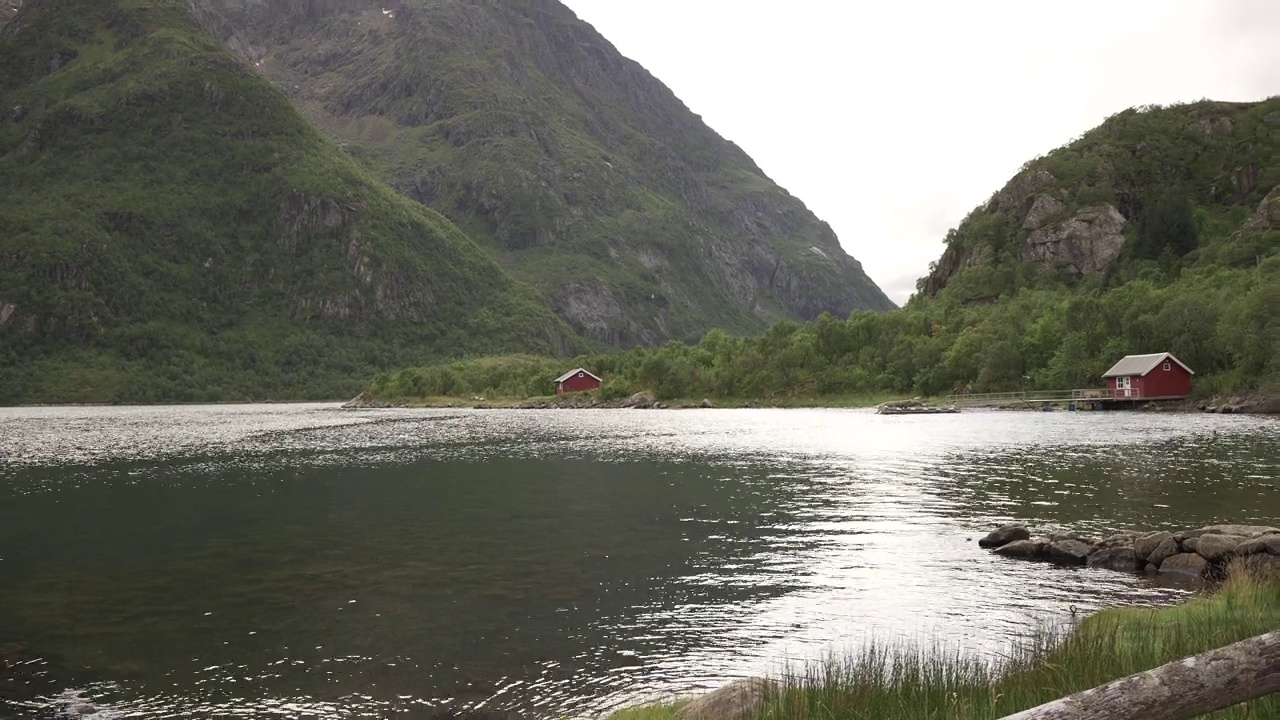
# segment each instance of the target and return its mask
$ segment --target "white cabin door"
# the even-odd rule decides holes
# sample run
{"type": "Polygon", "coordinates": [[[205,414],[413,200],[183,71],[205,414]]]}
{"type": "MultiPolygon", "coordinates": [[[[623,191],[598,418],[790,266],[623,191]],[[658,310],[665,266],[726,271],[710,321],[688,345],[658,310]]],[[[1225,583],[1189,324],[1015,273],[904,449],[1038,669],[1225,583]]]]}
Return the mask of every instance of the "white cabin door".
{"type": "Polygon", "coordinates": [[[1128,376],[1117,377],[1116,383],[1117,397],[1130,397],[1131,393],[1131,378],[1128,376]]]}

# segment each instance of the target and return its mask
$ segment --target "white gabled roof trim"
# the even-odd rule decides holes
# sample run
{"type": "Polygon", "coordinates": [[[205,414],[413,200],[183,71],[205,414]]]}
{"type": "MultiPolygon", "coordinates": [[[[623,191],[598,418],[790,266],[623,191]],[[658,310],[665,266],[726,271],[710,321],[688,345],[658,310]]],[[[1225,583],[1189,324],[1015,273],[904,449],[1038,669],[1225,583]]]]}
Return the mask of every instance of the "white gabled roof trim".
{"type": "Polygon", "coordinates": [[[583,368],[579,367],[574,369],[555,379],[554,382],[559,383],[566,381],[579,373],[583,373],[591,377],[600,382],[603,382],[601,378],[583,368]]]}
{"type": "Polygon", "coordinates": [[[1176,363],[1189,373],[1195,375],[1194,371],[1170,353],[1161,353],[1125,356],[1101,377],[1106,378],[1128,376],[1143,376],[1150,372],[1167,359],[1176,363]]]}

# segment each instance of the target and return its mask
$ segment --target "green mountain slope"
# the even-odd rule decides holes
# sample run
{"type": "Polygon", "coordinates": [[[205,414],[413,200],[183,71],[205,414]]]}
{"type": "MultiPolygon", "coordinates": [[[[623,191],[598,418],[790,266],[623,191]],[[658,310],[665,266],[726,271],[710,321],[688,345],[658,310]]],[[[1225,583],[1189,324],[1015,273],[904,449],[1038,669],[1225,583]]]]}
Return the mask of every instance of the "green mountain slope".
{"type": "Polygon", "coordinates": [[[1029,163],[1010,182],[948,235],[946,251],[919,286],[926,295],[936,295],[945,288],[962,301],[984,301],[1015,288],[1059,282],[1072,286],[1101,278],[1110,286],[1138,277],[1155,262],[1167,269],[1175,265],[1249,267],[1280,244],[1280,231],[1272,224],[1245,220],[1267,217],[1264,200],[1272,202],[1280,190],[1280,96],[1256,103],[1201,102],[1162,108],[1131,109],[1118,114],[1071,143],[1029,163]]]}
{"type": "Polygon", "coordinates": [[[842,249],[830,228],[764,175],[745,153],[710,129],[664,86],[556,0],[351,2],[271,3],[255,0],[192,0],[209,28],[285,90],[305,114],[399,191],[442,212],[493,253],[505,268],[543,290],[563,319],[589,338],[621,346],[696,336],[713,326],[748,333],[779,319],[808,319],[827,311],[843,316],[855,309],[887,309],[893,305],[842,249]]]}
{"type": "Polygon", "coordinates": [[[355,391],[378,367],[498,349],[563,353],[568,334],[535,292],[506,275],[449,221],[381,185],[312,128],[279,91],[200,28],[177,0],[33,0],[0,30],[0,259],[0,402],[35,401],[330,397],[355,391]]]}

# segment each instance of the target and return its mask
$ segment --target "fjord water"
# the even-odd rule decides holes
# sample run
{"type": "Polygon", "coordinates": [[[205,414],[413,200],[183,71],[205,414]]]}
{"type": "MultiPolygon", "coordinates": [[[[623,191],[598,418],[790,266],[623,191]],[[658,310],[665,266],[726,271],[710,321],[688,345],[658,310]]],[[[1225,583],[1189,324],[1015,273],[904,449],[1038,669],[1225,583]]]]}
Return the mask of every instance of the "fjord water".
{"type": "Polygon", "coordinates": [[[709,688],[736,677],[784,671],[875,639],[944,644],[993,656],[1033,627],[1110,604],[1173,601],[1187,591],[1128,574],[1005,560],[976,548],[976,537],[1005,520],[1098,533],[1121,528],[1189,527],[1217,521],[1280,523],[1280,423],[1259,417],[1124,413],[999,413],[884,417],[860,410],[539,411],[339,410],[329,404],[136,408],[0,408],[0,716],[48,717],[89,702],[101,717],[427,717],[446,710],[512,710],[535,718],[595,715],[621,705],[709,688]]]}

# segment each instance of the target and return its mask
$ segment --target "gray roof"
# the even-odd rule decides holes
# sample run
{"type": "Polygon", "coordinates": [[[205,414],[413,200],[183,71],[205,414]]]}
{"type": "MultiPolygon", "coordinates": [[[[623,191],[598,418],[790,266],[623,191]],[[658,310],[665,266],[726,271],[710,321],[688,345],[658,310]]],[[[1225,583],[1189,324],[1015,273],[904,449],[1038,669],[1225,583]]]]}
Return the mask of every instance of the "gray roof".
{"type": "Polygon", "coordinates": [[[597,380],[602,382],[601,378],[588,371],[580,367],[574,369],[555,379],[554,382],[559,383],[563,382],[581,372],[597,380]]]}
{"type": "Polygon", "coordinates": [[[1161,353],[1125,356],[1103,375],[1104,378],[1123,376],[1141,376],[1148,373],[1167,359],[1178,364],[1189,373],[1195,375],[1194,371],[1175,357],[1170,353],[1161,353]]]}

